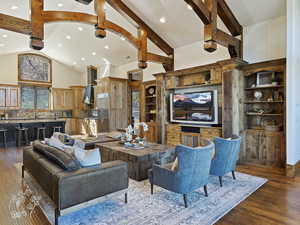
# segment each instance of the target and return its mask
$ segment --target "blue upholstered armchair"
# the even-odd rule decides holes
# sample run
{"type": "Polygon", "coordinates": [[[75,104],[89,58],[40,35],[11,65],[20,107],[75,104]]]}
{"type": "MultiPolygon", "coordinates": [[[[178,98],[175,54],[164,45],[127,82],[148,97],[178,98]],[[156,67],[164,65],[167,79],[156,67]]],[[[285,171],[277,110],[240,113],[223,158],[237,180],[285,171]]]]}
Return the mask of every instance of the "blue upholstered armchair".
{"type": "Polygon", "coordinates": [[[212,161],[211,165],[210,174],[212,175],[219,176],[219,180],[221,188],[223,186],[222,181],[222,177],[226,174],[230,172],[232,172],[233,179],[236,179],[234,171],[235,171],[237,161],[239,156],[241,141],[241,137],[239,136],[233,136],[230,140],[217,137],[214,141],[215,145],[215,156],[212,161]]]}
{"type": "Polygon", "coordinates": [[[153,194],[153,186],[157,185],[163,188],[183,195],[184,199],[185,207],[187,207],[187,194],[200,188],[200,187],[204,187],[205,195],[208,196],[207,191],[207,187],[210,167],[214,149],[214,143],[207,141],[206,145],[202,147],[193,148],[181,145],[178,145],[175,150],[175,154],[178,161],[178,165],[176,169],[171,170],[172,164],[162,165],[158,165],[154,164],[152,168],[149,172],[149,178],[151,185],[151,194],[153,194]]]}

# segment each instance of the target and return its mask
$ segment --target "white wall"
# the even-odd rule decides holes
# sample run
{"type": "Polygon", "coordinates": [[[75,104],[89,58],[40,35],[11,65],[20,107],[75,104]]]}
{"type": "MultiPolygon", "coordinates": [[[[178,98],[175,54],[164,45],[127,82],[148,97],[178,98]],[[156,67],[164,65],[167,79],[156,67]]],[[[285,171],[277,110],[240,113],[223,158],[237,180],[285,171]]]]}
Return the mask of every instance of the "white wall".
{"type": "MultiPolygon", "coordinates": [[[[82,83],[81,73],[72,69],[72,68],[61,63],[55,60],[52,60],[52,86],[56,88],[68,88],[69,86],[76,85],[81,85],[82,83]]],[[[18,84],[18,54],[20,53],[12,53],[14,54],[2,55],[0,57],[0,83],[3,84],[18,84]]],[[[42,52],[37,54],[42,54],[43,56],[42,52]]]]}
{"type": "Polygon", "coordinates": [[[300,146],[299,142],[300,120],[300,89],[299,91],[300,83],[300,41],[300,0],[287,0],[287,38],[288,42],[287,49],[287,163],[291,165],[295,165],[300,159],[300,146]]]}
{"type": "MultiPolygon", "coordinates": [[[[281,17],[266,21],[261,23],[245,27],[244,28],[244,59],[250,63],[287,57],[286,56],[286,17],[281,17]]],[[[175,70],[196,66],[203,65],[230,58],[229,54],[227,49],[219,45],[217,50],[211,54],[203,49],[203,40],[192,44],[175,49],[175,70]]],[[[151,74],[162,72],[165,72],[161,65],[155,64],[150,64],[146,70],[144,70],[144,76],[145,80],[151,80],[155,78],[151,74]]],[[[135,62],[118,67],[118,76],[126,77],[127,71],[137,69],[137,63],[135,62]]]]}

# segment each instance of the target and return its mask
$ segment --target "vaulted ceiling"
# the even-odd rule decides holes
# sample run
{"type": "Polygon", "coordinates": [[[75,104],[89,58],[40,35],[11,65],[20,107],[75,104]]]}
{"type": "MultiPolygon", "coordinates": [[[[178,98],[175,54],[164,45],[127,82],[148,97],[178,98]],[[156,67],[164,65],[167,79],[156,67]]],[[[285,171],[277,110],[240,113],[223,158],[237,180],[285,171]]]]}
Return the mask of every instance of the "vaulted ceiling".
{"type": "MultiPolygon", "coordinates": [[[[94,26],[77,23],[54,23],[52,24],[47,24],[45,30],[45,48],[41,51],[55,59],[73,67],[79,70],[84,71],[87,65],[98,65],[109,63],[116,65],[121,65],[138,60],[136,49],[116,35],[108,32],[107,38],[103,39],[96,38],[94,35],[94,26]]],[[[173,47],[175,48],[190,44],[203,39],[203,24],[192,10],[189,10],[184,0],[123,0],[130,8],[144,20],[147,24],[173,47]],[[161,17],[165,19],[165,23],[160,22],[161,17]]],[[[226,1],[242,25],[247,26],[274,18],[285,15],[285,0],[228,0],[226,1]]],[[[29,37],[0,29],[0,55],[10,53],[30,50],[29,45],[29,37]]],[[[83,12],[94,14],[94,8],[93,3],[87,6],[76,2],[73,0],[45,0],[45,10],[61,10],[83,12]]],[[[8,1],[1,1],[0,6],[0,13],[8,14],[26,19],[30,18],[29,0],[12,0],[8,1]]],[[[106,7],[107,18],[115,23],[120,25],[135,35],[137,32],[133,25],[129,23],[117,12],[108,5],[106,7]]],[[[163,54],[155,45],[150,43],[150,51],[156,53],[163,54]]]]}

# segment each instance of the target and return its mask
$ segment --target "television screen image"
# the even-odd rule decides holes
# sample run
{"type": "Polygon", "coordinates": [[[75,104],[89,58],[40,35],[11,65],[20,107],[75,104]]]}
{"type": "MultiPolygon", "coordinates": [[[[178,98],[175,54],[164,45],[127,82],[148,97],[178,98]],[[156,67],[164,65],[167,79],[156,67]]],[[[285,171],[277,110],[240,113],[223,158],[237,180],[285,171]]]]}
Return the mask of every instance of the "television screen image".
{"type": "Polygon", "coordinates": [[[217,115],[218,108],[217,103],[217,91],[216,90],[212,91],[206,91],[190,93],[183,93],[171,95],[171,121],[174,122],[192,123],[217,124],[218,120],[217,115]]]}

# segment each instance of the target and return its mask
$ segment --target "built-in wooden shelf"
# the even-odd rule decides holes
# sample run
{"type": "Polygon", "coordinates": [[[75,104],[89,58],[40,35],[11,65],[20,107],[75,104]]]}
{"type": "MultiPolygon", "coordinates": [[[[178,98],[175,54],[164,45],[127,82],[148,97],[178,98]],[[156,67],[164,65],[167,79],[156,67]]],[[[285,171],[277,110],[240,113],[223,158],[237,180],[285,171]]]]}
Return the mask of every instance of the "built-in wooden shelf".
{"type": "Polygon", "coordinates": [[[246,113],[247,116],[283,116],[283,114],[281,113],[246,113]]]}
{"type": "Polygon", "coordinates": [[[262,86],[247,88],[244,89],[246,90],[250,90],[263,89],[267,89],[278,88],[282,88],[285,86],[283,85],[272,85],[268,86],[262,86]]]}
{"type": "Polygon", "coordinates": [[[245,101],[245,104],[256,104],[265,103],[263,104],[267,103],[271,104],[276,103],[284,103],[284,101],[245,101]]]}
{"type": "Polygon", "coordinates": [[[211,83],[209,84],[194,85],[184,86],[179,86],[171,88],[167,88],[169,89],[173,89],[174,90],[179,89],[183,89],[196,88],[205,87],[214,86],[218,86],[223,84],[221,83],[211,83]]]}

